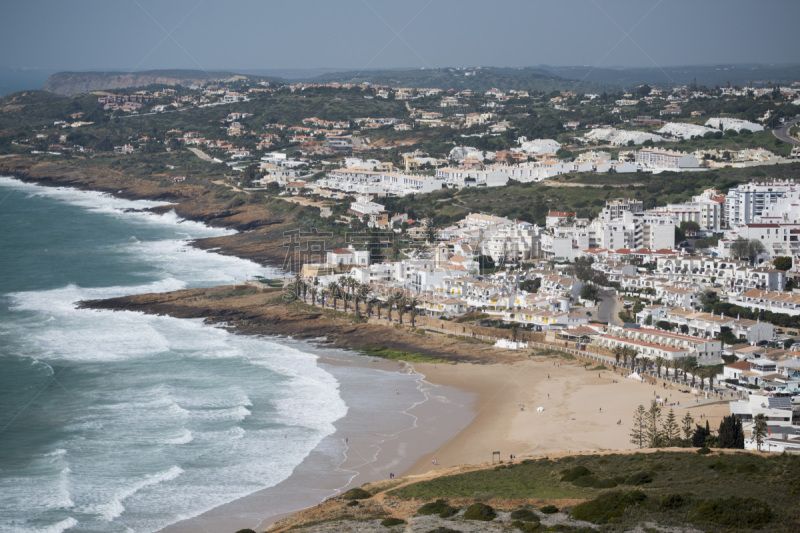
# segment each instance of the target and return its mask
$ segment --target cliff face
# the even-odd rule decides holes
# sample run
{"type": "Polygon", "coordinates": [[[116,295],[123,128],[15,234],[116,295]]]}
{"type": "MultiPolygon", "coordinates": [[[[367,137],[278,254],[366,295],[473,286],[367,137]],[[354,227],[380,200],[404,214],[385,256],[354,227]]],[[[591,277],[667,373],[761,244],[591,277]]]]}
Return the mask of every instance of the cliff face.
{"type": "Polygon", "coordinates": [[[154,84],[173,86],[224,80],[231,78],[234,74],[223,72],[206,73],[201,71],[181,70],[173,71],[146,71],[129,73],[119,72],[62,72],[51,75],[42,86],[42,90],[68,96],[80,93],[88,93],[93,91],[142,87],[154,84]]]}

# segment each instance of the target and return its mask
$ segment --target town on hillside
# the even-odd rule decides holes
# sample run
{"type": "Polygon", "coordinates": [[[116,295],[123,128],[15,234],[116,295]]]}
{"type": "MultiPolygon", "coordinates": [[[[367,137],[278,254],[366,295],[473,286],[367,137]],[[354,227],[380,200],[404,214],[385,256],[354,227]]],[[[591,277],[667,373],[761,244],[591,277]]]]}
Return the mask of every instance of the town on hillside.
{"type": "Polygon", "coordinates": [[[627,370],[678,381],[700,394],[734,399],[730,412],[752,426],[758,414],[767,417],[770,450],[800,447],[797,425],[800,403],[784,400],[800,391],[800,350],[793,350],[800,331],[800,185],[793,179],[800,164],[800,83],[743,87],[639,86],[627,91],[582,94],[566,90],[453,90],[371,84],[309,83],[284,84],[235,76],[191,85],[107,91],[50,99],[22,124],[14,118],[34,93],[12,95],[0,120],[8,141],[0,145],[2,155],[144,173],[175,189],[199,183],[230,199],[229,209],[270,199],[301,205],[315,231],[298,231],[317,245],[287,252],[286,269],[296,273],[295,287],[311,305],[332,306],[386,316],[450,328],[457,334],[481,336],[487,327],[514,332],[502,346],[519,349],[536,342],[595,356],[627,370]]]}

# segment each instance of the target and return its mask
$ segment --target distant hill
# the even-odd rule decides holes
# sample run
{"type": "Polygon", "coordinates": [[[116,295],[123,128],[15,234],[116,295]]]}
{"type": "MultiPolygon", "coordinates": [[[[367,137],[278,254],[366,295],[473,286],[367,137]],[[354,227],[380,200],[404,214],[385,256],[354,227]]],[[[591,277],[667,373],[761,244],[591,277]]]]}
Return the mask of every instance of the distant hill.
{"type": "Polygon", "coordinates": [[[476,67],[463,69],[447,68],[431,69],[335,72],[326,73],[304,81],[314,83],[326,83],[330,82],[349,83],[369,82],[375,84],[397,87],[453,89],[458,91],[468,89],[481,92],[494,88],[506,91],[511,89],[549,92],[555,90],[569,90],[582,93],[616,89],[619,87],[607,87],[597,83],[565,78],[542,69],[529,67],[513,68],[489,67],[476,67]]]}
{"type": "Polygon", "coordinates": [[[51,75],[42,86],[42,90],[63,95],[70,95],[101,90],[121,89],[143,87],[150,85],[165,85],[169,86],[184,85],[213,81],[223,81],[239,75],[231,72],[208,72],[196,70],[186,70],[175,69],[171,70],[154,70],[128,73],[122,72],[61,72],[51,75]]]}
{"type": "Polygon", "coordinates": [[[578,93],[614,92],[623,89],[630,89],[643,84],[673,86],[695,83],[708,86],[744,85],[787,84],[800,80],[800,65],[744,65],[693,66],[654,68],[596,68],[584,66],[493,67],[340,71],[333,69],[273,69],[247,70],[240,74],[229,72],[209,72],[194,70],[155,70],[129,73],[109,71],[103,72],[62,72],[51,75],[42,86],[42,90],[64,95],[103,90],[143,87],[150,85],[190,85],[194,83],[228,80],[235,76],[243,76],[252,81],[266,80],[280,84],[289,83],[368,83],[398,87],[454,89],[458,91],[468,89],[481,92],[494,88],[506,91],[510,89],[547,92],[568,90],[578,93]]]}
{"type": "Polygon", "coordinates": [[[689,85],[696,81],[698,85],[704,85],[708,87],[721,86],[757,86],[769,83],[788,84],[800,80],[800,65],[784,65],[780,66],[751,64],[734,65],[690,66],[655,68],[595,68],[587,66],[571,67],[562,67],[540,66],[539,70],[564,78],[582,79],[588,82],[617,86],[630,89],[643,84],[672,86],[677,85],[689,85]]]}

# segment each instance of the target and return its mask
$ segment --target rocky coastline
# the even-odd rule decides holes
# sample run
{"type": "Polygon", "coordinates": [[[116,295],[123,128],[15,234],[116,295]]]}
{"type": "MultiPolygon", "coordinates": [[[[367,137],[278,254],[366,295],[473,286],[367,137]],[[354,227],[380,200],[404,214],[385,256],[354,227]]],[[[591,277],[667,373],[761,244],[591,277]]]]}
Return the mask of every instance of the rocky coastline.
{"type": "Polygon", "coordinates": [[[167,176],[155,176],[161,179],[148,179],[132,176],[119,171],[103,168],[82,168],[61,162],[37,162],[25,157],[14,157],[0,160],[0,175],[13,177],[23,181],[51,187],[68,187],[84,190],[101,192],[125,199],[169,202],[169,205],[150,209],[157,213],[172,211],[183,218],[212,226],[238,231],[235,234],[192,241],[192,246],[250,260],[264,266],[283,268],[286,251],[284,247],[284,232],[294,228],[292,215],[270,213],[262,206],[247,203],[233,207],[228,205],[228,200],[218,197],[208,186],[191,183],[172,183],[167,176]]]}
{"type": "Polygon", "coordinates": [[[182,318],[203,319],[206,323],[222,326],[237,334],[282,336],[303,340],[311,340],[342,349],[363,350],[376,347],[398,353],[417,354],[427,358],[453,362],[485,363],[514,362],[522,357],[512,350],[500,350],[488,343],[415,329],[387,322],[386,318],[357,319],[353,313],[346,314],[340,309],[323,308],[298,301],[285,301],[282,288],[259,289],[249,285],[238,285],[183,290],[165,293],[155,293],[81,302],[80,308],[138,312],[182,318]]]}

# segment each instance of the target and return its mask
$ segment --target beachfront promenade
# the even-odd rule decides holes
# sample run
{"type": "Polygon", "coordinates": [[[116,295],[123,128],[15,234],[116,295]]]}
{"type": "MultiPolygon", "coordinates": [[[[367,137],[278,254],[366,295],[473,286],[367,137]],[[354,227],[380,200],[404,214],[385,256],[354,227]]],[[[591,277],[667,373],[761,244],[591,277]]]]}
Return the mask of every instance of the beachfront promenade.
{"type": "MultiPolygon", "coordinates": [[[[575,349],[576,343],[568,341],[546,341],[544,333],[521,331],[516,334],[523,349],[551,350],[570,355],[588,362],[593,361],[610,366],[614,372],[619,372],[621,377],[626,378],[636,371],[642,380],[655,384],[661,382],[663,386],[674,388],[692,393],[691,374],[669,375],[669,369],[663,368],[660,376],[656,369],[632,362],[618,362],[608,350],[589,344],[575,349]],[[534,335],[537,340],[531,340],[534,335]]],[[[505,329],[465,324],[424,316],[416,316],[413,322],[407,318],[402,323],[396,313],[384,313],[380,317],[375,314],[368,316],[362,315],[371,325],[413,327],[435,334],[452,335],[494,344],[501,340],[512,341],[514,335],[510,329],[505,329]]],[[[745,398],[745,393],[719,387],[703,389],[694,388],[696,401],[687,401],[685,407],[696,406],[700,403],[715,403],[721,401],[730,401],[745,398]]],[[[328,297],[323,308],[345,313],[344,305],[334,306],[334,302],[328,297]]],[[[350,315],[357,314],[351,302],[346,311],[350,315]]],[[[313,307],[323,307],[319,298],[313,307]]]]}

